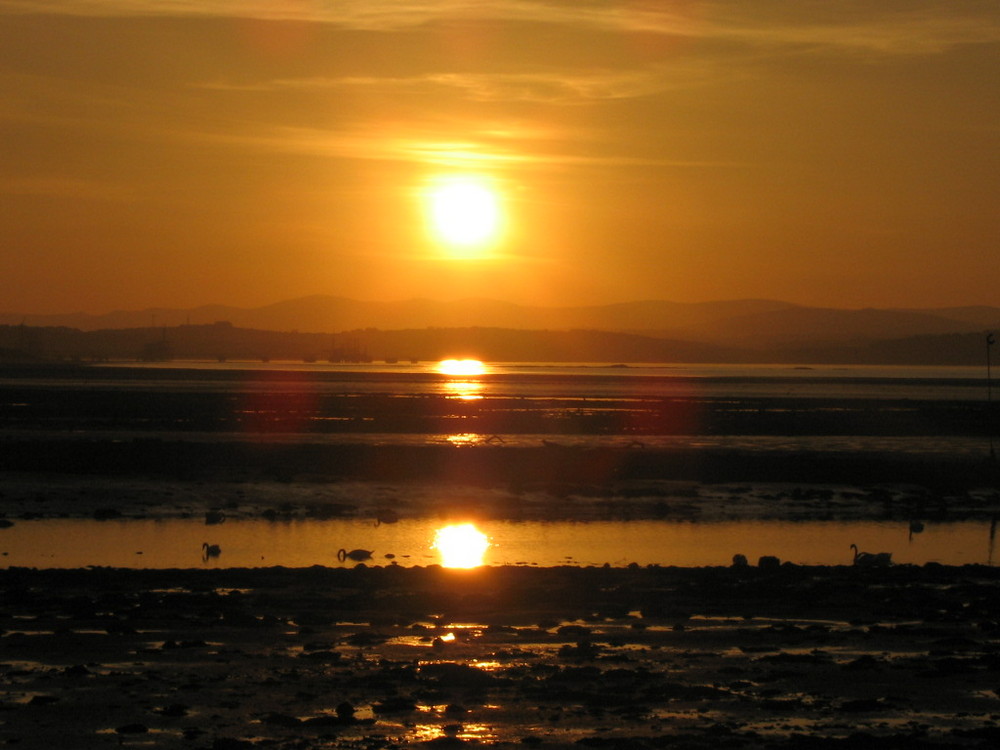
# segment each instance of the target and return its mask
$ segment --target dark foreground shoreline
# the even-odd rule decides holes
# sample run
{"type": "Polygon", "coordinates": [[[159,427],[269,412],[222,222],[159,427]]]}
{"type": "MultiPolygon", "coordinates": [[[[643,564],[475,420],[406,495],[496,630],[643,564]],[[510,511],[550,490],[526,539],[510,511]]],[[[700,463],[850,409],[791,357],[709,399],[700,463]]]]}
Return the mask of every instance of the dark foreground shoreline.
{"type": "Polygon", "coordinates": [[[0,688],[0,741],[22,748],[160,747],[165,748],[394,748],[410,746],[701,748],[989,748],[1000,742],[1000,570],[989,567],[750,567],[742,568],[488,568],[469,571],[423,568],[148,570],[0,570],[0,688]]]}

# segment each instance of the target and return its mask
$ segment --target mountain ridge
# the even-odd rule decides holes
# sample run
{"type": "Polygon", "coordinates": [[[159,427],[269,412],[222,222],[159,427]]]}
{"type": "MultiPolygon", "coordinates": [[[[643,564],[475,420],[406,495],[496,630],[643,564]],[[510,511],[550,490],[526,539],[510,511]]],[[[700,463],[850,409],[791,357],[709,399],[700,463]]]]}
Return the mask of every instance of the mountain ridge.
{"type": "Polygon", "coordinates": [[[481,298],[470,298],[447,301],[418,298],[388,302],[366,301],[331,295],[312,295],[249,308],[211,304],[185,309],[152,307],[142,310],[118,310],[99,315],[84,313],[33,315],[0,312],[0,325],[28,325],[34,327],[66,327],[87,331],[203,325],[224,321],[236,327],[259,330],[329,334],[362,329],[397,330],[482,327],[521,330],[588,330],[624,333],[683,342],[742,348],[768,348],[786,346],[854,344],[918,336],[966,334],[1000,327],[1000,308],[988,306],[933,308],[869,308],[849,309],[814,307],[768,299],[745,299],[684,303],[661,300],[647,300],[588,306],[541,307],[481,298]]]}

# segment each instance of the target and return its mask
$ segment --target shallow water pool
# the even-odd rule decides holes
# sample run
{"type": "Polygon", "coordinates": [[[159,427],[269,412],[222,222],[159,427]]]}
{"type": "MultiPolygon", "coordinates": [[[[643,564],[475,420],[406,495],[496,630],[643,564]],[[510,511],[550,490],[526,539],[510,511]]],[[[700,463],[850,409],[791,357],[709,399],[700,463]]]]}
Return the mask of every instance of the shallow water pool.
{"type": "MultiPolygon", "coordinates": [[[[489,542],[481,561],[487,565],[647,565],[700,566],[729,564],[738,552],[754,563],[764,554],[799,564],[846,565],[853,561],[852,543],[869,552],[891,551],[894,564],[993,564],[994,527],[987,521],[928,523],[915,534],[907,522],[771,521],[690,522],[649,520],[580,522],[494,521],[475,522],[489,542]]],[[[72,568],[94,566],[141,568],[352,566],[358,562],[338,559],[338,550],[365,549],[372,553],[366,564],[430,565],[442,563],[441,550],[434,547],[435,533],[448,522],[437,519],[415,519],[377,526],[362,520],[231,520],[213,527],[193,519],[136,520],[44,519],[17,521],[12,527],[0,530],[0,565],[5,567],[72,568]],[[204,543],[219,546],[218,557],[204,557],[204,543]]]]}

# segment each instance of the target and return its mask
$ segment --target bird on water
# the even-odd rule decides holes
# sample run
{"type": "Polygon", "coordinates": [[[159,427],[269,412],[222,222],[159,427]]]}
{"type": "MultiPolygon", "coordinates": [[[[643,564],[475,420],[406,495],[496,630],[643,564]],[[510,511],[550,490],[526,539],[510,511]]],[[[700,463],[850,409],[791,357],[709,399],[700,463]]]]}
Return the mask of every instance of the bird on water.
{"type": "Polygon", "coordinates": [[[355,549],[349,551],[342,547],[338,552],[337,555],[339,561],[343,562],[349,559],[355,561],[363,561],[371,558],[373,550],[355,549]]]}
{"type": "Polygon", "coordinates": [[[873,553],[860,551],[855,543],[850,545],[854,553],[853,564],[859,566],[886,566],[891,565],[892,552],[883,552],[873,553]]]}

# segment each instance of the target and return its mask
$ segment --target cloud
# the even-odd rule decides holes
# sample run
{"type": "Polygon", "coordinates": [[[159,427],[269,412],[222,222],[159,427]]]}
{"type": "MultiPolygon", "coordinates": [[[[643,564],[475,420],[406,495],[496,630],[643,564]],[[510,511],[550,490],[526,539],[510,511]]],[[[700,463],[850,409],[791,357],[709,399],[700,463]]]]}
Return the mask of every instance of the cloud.
{"type": "Polygon", "coordinates": [[[450,139],[432,131],[415,132],[411,125],[387,126],[336,130],[295,127],[275,127],[264,133],[240,135],[224,134],[187,136],[221,145],[279,153],[290,153],[329,158],[406,162],[431,166],[501,172],[511,168],[555,169],[580,166],[591,167],[632,166],[675,168],[742,168],[749,165],[745,162],[654,159],[616,155],[583,155],[565,151],[542,150],[537,143],[544,138],[566,145],[566,138],[556,138],[554,134],[499,126],[484,129],[462,139],[450,139]],[[530,139],[534,146],[529,149],[523,147],[530,139]]]}
{"type": "Polygon", "coordinates": [[[791,47],[884,54],[935,54],[962,45],[1000,42],[1000,11],[995,4],[964,0],[942,3],[929,0],[891,0],[829,3],[821,0],[804,0],[794,3],[771,1],[713,0],[687,3],[684,13],[656,3],[552,2],[541,0],[340,0],[333,2],[307,0],[0,0],[0,13],[35,13],[106,17],[159,17],[245,18],[322,23],[351,29],[378,31],[403,30],[441,22],[468,21],[538,23],[625,34],[634,33],[709,39],[770,47],[791,47]]]}
{"type": "Polygon", "coordinates": [[[410,75],[380,75],[315,76],[276,79],[246,83],[216,80],[192,84],[197,88],[231,92],[288,91],[307,94],[338,91],[357,90],[365,93],[435,95],[451,91],[465,101],[480,102],[519,102],[555,105],[575,105],[601,101],[641,98],[673,90],[691,89],[746,77],[750,74],[755,57],[731,55],[726,58],[682,57],[641,67],[601,68],[590,69],[548,66],[545,70],[519,71],[441,71],[410,75]]]}
{"type": "Polygon", "coordinates": [[[560,104],[571,104],[591,101],[640,97],[679,87],[692,85],[705,78],[701,64],[679,73],[680,64],[666,70],[661,67],[634,70],[558,71],[519,73],[456,73],[446,72],[412,76],[393,77],[358,76],[279,79],[264,83],[240,84],[217,81],[198,84],[199,88],[226,91],[296,90],[304,92],[354,88],[384,91],[425,92],[430,88],[455,90],[468,100],[485,102],[502,101],[515,101],[560,104]]]}
{"type": "Polygon", "coordinates": [[[855,14],[844,13],[842,19],[826,22],[804,19],[774,19],[769,24],[741,17],[715,23],[714,37],[741,41],[758,46],[806,48],[817,51],[857,52],[884,55],[905,55],[938,54],[960,46],[1000,42],[1000,12],[975,13],[973,9],[982,5],[963,3],[945,6],[925,6],[922,10],[917,3],[911,8],[894,11],[874,2],[867,11],[855,14]]]}
{"type": "Polygon", "coordinates": [[[401,29],[443,20],[516,21],[562,24],[583,24],[618,29],[649,30],[662,31],[674,15],[663,11],[628,10],[603,3],[557,3],[534,0],[424,0],[339,0],[333,3],[317,0],[105,0],[0,0],[0,12],[31,13],[104,17],[139,17],[146,16],[251,18],[263,20],[288,20],[334,24],[352,28],[379,30],[401,29]]]}

